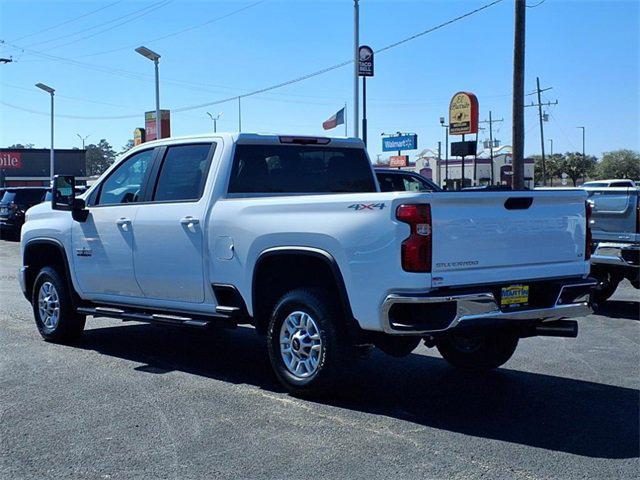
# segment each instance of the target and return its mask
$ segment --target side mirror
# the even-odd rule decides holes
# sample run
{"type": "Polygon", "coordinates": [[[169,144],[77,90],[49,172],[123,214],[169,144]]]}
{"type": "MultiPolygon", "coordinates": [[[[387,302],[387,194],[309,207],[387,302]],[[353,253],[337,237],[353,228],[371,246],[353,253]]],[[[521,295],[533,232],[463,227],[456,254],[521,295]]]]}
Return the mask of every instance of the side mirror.
{"type": "Polygon", "coordinates": [[[75,177],[66,175],[55,175],[53,180],[52,199],[52,209],[57,210],[72,211],[75,203],[75,177]]]}
{"type": "Polygon", "coordinates": [[[55,175],[54,178],[52,192],[52,209],[56,210],[71,211],[75,221],[83,222],[87,219],[88,211],[85,207],[85,200],[75,198],[75,177],[68,175],[55,175]]]}

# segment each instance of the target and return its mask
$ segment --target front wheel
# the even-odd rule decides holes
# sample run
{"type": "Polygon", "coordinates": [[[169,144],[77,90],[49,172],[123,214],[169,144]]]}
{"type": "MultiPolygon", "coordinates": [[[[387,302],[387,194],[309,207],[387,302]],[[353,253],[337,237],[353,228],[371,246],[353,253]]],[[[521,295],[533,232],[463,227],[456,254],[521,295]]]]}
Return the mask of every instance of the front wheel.
{"type": "Polygon", "coordinates": [[[86,317],[75,312],[71,299],[71,294],[67,284],[55,269],[46,266],[39,272],[34,284],[32,302],[36,325],[41,335],[45,340],[53,342],[66,343],[76,340],[83,332],[86,317]]]}
{"type": "Polygon", "coordinates": [[[267,333],[270,362],[280,382],[292,393],[300,395],[315,395],[329,390],[336,385],[341,374],[348,365],[349,351],[343,329],[342,315],[335,300],[323,290],[300,288],[287,293],[277,302],[270,319],[267,333]]]}
{"type": "Polygon", "coordinates": [[[439,352],[446,361],[455,367],[466,370],[479,371],[491,370],[500,367],[510,359],[515,351],[518,344],[518,337],[511,334],[504,333],[488,336],[462,336],[454,335],[438,341],[436,345],[439,352]]]}

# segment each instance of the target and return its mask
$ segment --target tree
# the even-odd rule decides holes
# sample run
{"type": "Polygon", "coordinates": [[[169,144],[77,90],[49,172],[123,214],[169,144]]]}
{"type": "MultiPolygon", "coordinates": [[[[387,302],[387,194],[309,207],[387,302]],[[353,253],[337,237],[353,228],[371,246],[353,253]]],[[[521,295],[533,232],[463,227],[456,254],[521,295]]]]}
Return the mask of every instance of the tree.
{"type": "Polygon", "coordinates": [[[86,153],[87,175],[99,175],[105,171],[115,160],[116,154],[112,147],[105,139],[101,139],[98,144],[91,144],[86,146],[86,153]]]}
{"type": "Polygon", "coordinates": [[[16,149],[31,149],[35,148],[35,145],[32,143],[22,144],[18,143],[16,144],[11,145],[7,148],[16,149]]]}
{"type": "Polygon", "coordinates": [[[597,163],[596,157],[587,155],[583,157],[581,153],[575,152],[567,152],[562,157],[558,165],[560,176],[563,172],[572,180],[574,188],[577,185],[577,181],[592,174],[595,170],[597,163]]]}
{"type": "Polygon", "coordinates": [[[633,179],[637,180],[640,179],[640,153],[637,151],[624,149],[604,153],[601,161],[598,166],[597,171],[599,178],[607,179],[620,178],[633,179]]]}
{"type": "MultiPolygon", "coordinates": [[[[559,171],[559,166],[563,158],[563,154],[554,154],[545,156],[545,162],[547,182],[548,187],[553,185],[553,179],[560,176],[562,172],[559,171]]],[[[543,182],[542,175],[543,170],[542,165],[542,157],[539,155],[535,155],[530,158],[534,158],[534,180],[536,185],[542,185],[543,182]]]]}
{"type": "Polygon", "coordinates": [[[129,150],[135,146],[134,141],[133,139],[129,139],[123,147],[119,153],[120,154],[126,153],[129,150]]]}

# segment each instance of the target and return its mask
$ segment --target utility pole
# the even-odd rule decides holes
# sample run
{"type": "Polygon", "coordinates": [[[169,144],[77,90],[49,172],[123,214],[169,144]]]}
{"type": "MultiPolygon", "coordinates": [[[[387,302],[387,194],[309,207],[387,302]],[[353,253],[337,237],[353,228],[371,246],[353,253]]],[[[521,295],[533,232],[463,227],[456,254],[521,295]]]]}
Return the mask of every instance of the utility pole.
{"type": "Polygon", "coordinates": [[[359,138],[359,78],[358,74],[359,56],[359,0],[354,0],[354,110],[353,114],[354,120],[354,137],[359,138]]]}
{"type": "Polygon", "coordinates": [[[542,106],[546,106],[557,105],[559,101],[549,102],[543,103],[541,99],[541,93],[548,90],[552,89],[553,87],[542,89],[540,87],[539,77],[536,77],[536,83],[537,103],[532,103],[525,107],[538,107],[539,119],[540,130],[541,148],[542,170],[542,180],[543,186],[546,186],[546,167],[545,154],[544,133],[543,124],[544,120],[542,110],[542,106]]]}
{"type": "Polygon", "coordinates": [[[550,156],[553,156],[553,139],[548,139],[548,140],[550,143],[550,156]]]}
{"type": "Polygon", "coordinates": [[[489,127],[490,145],[490,153],[491,169],[490,180],[492,186],[494,183],[494,144],[492,128],[493,123],[503,122],[504,118],[498,119],[492,119],[492,111],[489,111],[489,120],[485,120],[478,122],[483,124],[488,123],[489,127]]]}
{"type": "Polygon", "coordinates": [[[515,0],[514,43],[513,70],[513,87],[512,110],[513,123],[512,128],[513,157],[512,164],[512,189],[519,190],[524,188],[524,83],[525,61],[525,40],[526,0],[515,0]]]}
{"type": "Polygon", "coordinates": [[[242,130],[241,117],[241,98],[239,95],[238,100],[238,130],[239,134],[242,130]]]}

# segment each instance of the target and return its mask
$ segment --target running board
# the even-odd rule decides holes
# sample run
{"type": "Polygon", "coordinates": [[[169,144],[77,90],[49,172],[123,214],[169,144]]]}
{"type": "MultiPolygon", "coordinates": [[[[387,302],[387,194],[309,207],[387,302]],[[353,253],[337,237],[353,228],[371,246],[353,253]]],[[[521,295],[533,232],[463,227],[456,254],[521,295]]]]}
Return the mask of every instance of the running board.
{"type": "Polygon", "coordinates": [[[164,313],[155,313],[147,311],[122,307],[94,306],[96,307],[79,307],[75,310],[81,314],[96,317],[105,317],[119,319],[126,321],[134,321],[179,326],[185,326],[201,328],[205,328],[216,325],[235,327],[236,323],[231,319],[232,315],[219,314],[214,316],[202,316],[196,318],[177,313],[176,314],[164,313]]]}

